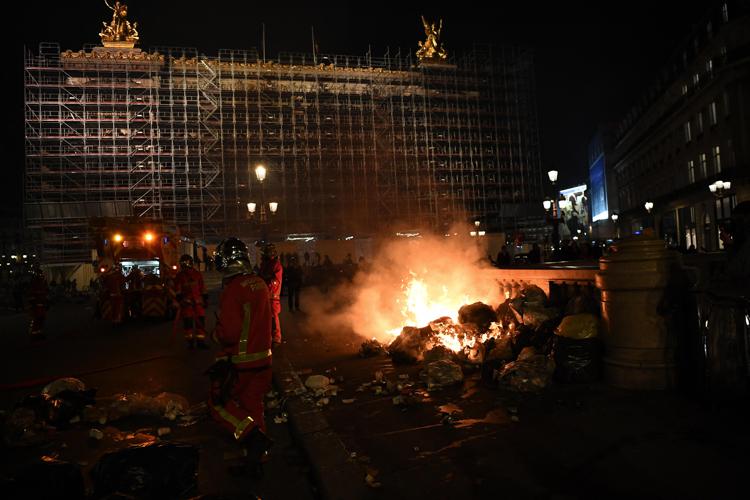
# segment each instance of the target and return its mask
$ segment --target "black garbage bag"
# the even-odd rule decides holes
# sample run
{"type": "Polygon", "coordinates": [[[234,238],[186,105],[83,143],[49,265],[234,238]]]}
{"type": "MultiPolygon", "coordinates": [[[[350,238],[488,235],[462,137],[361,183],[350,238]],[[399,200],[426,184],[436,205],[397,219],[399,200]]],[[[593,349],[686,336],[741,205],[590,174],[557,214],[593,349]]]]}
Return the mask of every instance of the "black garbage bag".
{"type": "Polygon", "coordinates": [[[556,366],[555,377],[558,381],[578,383],[592,382],[600,379],[601,369],[601,344],[598,338],[580,339],[573,339],[555,335],[553,342],[553,353],[556,366]]]}
{"type": "Polygon", "coordinates": [[[57,427],[63,427],[69,424],[71,419],[82,414],[84,407],[95,404],[96,389],[90,389],[82,391],[65,390],[58,393],[52,397],[47,398],[47,405],[45,419],[48,423],[57,427]]]}
{"type": "Polygon", "coordinates": [[[12,499],[21,498],[35,499],[85,498],[84,480],[79,466],[65,461],[49,460],[34,463],[25,467],[16,474],[14,478],[2,485],[3,497],[12,499]]]}
{"type": "Polygon", "coordinates": [[[480,333],[483,333],[489,330],[491,323],[498,321],[496,311],[490,306],[481,302],[475,302],[475,303],[462,306],[459,310],[458,317],[459,323],[463,324],[470,323],[476,325],[480,333]]]}
{"type": "Polygon", "coordinates": [[[186,444],[171,442],[154,442],[130,447],[104,455],[94,467],[91,473],[94,486],[94,496],[100,497],[115,493],[129,495],[139,498],[182,498],[197,486],[197,477],[199,457],[198,447],[186,444]]]}

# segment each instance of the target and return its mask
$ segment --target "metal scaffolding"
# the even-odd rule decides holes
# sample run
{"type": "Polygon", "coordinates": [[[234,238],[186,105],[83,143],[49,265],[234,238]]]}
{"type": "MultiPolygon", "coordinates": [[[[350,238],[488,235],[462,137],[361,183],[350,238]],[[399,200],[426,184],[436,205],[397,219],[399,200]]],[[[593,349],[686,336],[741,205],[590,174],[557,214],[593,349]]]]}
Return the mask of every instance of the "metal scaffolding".
{"type": "Polygon", "coordinates": [[[296,233],[317,233],[334,237],[375,235],[415,229],[445,232],[453,222],[480,220],[488,231],[513,228],[543,196],[535,106],[532,54],[523,48],[482,46],[441,63],[420,63],[409,56],[381,57],[281,53],[274,61],[261,61],[256,51],[222,50],[212,58],[188,48],[157,47],[147,51],[89,47],[79,52],[61,51],[56,44],[41,44],[38,54],[25,54],[26,157],[25,218],[45,260],[78,261],[89,260],[88,219],[93,216],[133,215],[160,218],[196,238],[213,241],[229,234],[250,236],[260,231],[248,217],[246,205],[264,190],[265,199],[279,201],[278,213],[270,219],[267,229],[274,238],[296,233]],[[270,174],[261,187],[250,174],[257,162],[266,165],[270,174]]]}

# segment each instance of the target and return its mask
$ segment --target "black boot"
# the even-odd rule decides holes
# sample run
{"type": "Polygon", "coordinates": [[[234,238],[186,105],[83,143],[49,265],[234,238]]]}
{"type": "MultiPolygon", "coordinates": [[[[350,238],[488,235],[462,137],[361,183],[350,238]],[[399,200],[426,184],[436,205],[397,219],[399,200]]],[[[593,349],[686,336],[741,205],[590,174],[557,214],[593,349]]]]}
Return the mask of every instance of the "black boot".
{"type": "Polygon", "coordinates": [[[273,444],[273,440],[268,437],[266,433],[256,426],[248,435],[244,441],[244,445],[250,469],[258,465],[261,467],[256,467],[262,471],[262,465],[268,458],[268,453],[273,444]]]}

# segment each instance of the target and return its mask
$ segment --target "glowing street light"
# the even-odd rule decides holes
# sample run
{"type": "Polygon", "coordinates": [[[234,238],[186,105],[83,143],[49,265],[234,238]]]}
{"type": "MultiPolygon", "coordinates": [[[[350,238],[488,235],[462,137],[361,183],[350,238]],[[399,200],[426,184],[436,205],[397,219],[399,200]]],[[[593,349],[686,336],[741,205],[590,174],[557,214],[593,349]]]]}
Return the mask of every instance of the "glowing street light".
{"type": "Polygon", "coordinates": [[[278,202],[269,202],[269,208],[272,214],[275,214],[278,208],[278,202]]]}
{"type": "Polygon", "coordinates": [[[718,197],[721,197],[727,192],[731,189],[731,182],[727,181],[717,180],[717,181],[709,185],[709,189],[711,193],[718,197]]]}
{"type": "Polygon", "coordinates": [[[254,214],[256,210],[256,203],[250,202],[248,204],[247,202],[247,207],[248,211],[250,214],[254,214]]]}
{"type": "Polygon", "coordinates": [[[255,171],[256,176],[259,181],[262,182],[265,180],[267,171],[265,167],[261,164],[260,164],[256,166],[255,171]]]}
{"type": "Polygon", "coordinates": [[[543,206],[545,210],[545,211],[549,211],[551,208],[552,204],[551,200],[546,199],[546,200],[543,201],[543,206]]]}
{"type": "Polygon", "coordinates": [[[645,202],[644,206],[648,213],[651,213],[652,210],[654,205],[653,202],[648,201],[646,202],[645,202]]]}
{"type": "Polygon", "coordinates": [[[612,221],[616,223],[619,217],[620,216],[616,213],[614,213],[611,215],[612,221]]]}
{"type": "Polygon", "coordinates": [[[557,181],[558,175],[558,171],[556,170],[551,170],[547,172],[548,177],[551,183],[553,184],[557,181]]]}

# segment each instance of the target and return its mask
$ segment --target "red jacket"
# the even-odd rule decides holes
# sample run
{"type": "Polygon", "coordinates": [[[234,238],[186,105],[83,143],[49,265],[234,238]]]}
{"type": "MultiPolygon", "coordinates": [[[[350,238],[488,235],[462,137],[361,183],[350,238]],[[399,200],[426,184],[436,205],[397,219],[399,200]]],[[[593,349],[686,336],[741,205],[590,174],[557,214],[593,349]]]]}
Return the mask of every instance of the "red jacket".
{"type": "Polygon", "coordinates": [[[103,290],[110,295],[121,295],[124,288],[125,278],[120,271],[114,269],[105,273],[102,277],[103,286],[103,290]]]}
{"type": "Polygon", "coordinates": [[[282,282],[283,269],[279,259],[276,258],[272,260],[268,260],[264,259],[261,264],[260,271],[260,275],[266,283],[269,289],[271,296],[271,300],[276,301],[280,301],[282,282]]]}
{"type": "Polygon", "coordinates": [[[174,285],[176,294],[181,295],[181,300],[192,301],[192,304],[202,304],[203,299],[203,295],[207,293],[201,272],[191,268],[181,270],[177,275],[174,281],[174,285]]]}
{"type": "Polygon", "coordinates": [[[243,274],[230,278],[225,285],[220,298],[220,311],[215,333],[216,338],[222,346],[222,356],[216,359],[223,359],[230,355],[239,369],[271,365],[271,322],[272,314],[268,288],[263,280],[255,274],[243,274]]]}

